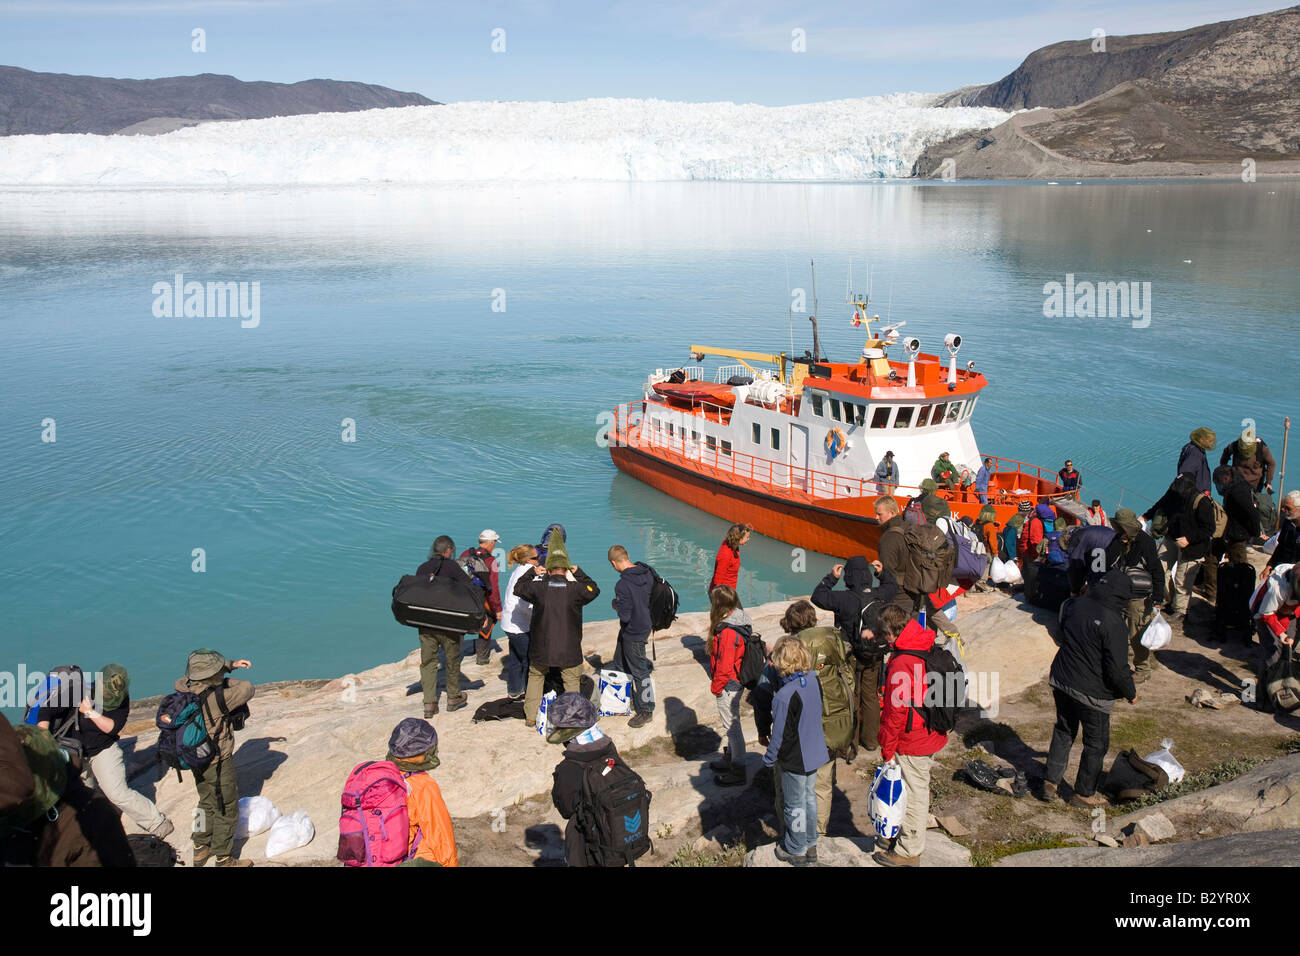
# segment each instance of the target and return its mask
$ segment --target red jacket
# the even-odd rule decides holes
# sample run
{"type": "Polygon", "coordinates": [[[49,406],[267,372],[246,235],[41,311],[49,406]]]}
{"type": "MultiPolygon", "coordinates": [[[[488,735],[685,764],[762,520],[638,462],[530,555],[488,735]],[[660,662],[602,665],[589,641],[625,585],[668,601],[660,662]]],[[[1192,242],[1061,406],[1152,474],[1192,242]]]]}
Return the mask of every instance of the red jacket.
{"type": "Polygon", "coordinates": [[[743,661],[745,642],[735,630],[724,626],[715,637],[714,650],[710,660],[712,680],[711,691],[715,696],[719,695],[730,681],[739,679],[738,672],[743,661]]]}
{"type": "Polygon", "coordinates": [[[739,550],[731,547],[724,541],[720,546],[716,554],[714,571],[708,587],[709,592],[719,585],[724,585],[734,589],[737,587],[740,567],[740,559],[739,550]]]}
{"type": "MultiPolygon", "coordinates": [[[[884,700],[878,737],[882,760],[889,761],[896,753],[908,756],[929,756],[941,750],[947,744],[947,735],[928,731],[919,711],[914,711],[910,704],[921,705],[925,688],[925,661],[913,655],[892,653],[884,681],[884,700]],[[906,730],[908,713],[912,713],[912,730],[906,730]]],[[[934,646],[935,631],[922,628],[916,620],[910,620],[895,642],[897,650],[928,651],[934,646]]]]}

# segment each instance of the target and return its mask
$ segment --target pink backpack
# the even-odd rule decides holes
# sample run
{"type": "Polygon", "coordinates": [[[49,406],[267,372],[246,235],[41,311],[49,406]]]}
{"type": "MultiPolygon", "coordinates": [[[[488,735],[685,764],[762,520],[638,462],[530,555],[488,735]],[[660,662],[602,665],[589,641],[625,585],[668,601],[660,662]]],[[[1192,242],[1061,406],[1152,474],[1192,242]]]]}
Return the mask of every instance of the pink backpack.
{"type": "Polygon", "coordinates": [[[418,831],[415,841],[408,847],[410,820],[407,807],[408,788],[404,775],[392,761],[367,761],[356,766],[346,780],[342,795],[337,858],[348,866],[380,867],[397,865],[414,857],[422,836],[418,831]]]}

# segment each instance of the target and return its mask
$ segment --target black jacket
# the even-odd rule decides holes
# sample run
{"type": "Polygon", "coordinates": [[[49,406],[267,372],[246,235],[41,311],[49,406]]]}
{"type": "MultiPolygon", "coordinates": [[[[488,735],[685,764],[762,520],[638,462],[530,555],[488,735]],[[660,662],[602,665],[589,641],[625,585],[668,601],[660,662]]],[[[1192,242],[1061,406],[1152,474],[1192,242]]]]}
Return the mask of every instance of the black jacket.
{"type": "Polygon", "coordinates": [[[425,576],[447,578],[454,580],[460,580],[466,583],[471,583],[471,579],[464,571],[455,560],[436,556],[421,564],[416,572],[416,576],[425,576]]]}
{"type": "Polygon", "coordinates": [[[570,866],[588,866],[585,836],[572,818],[583,799],[583,779],[586,768],[594,761],[601,761],[618,755],[613,739],[605,737],[590,744],[566,743],[562,759],[553,772],[552,800],[557,811],[568,821],[565,832],[566,855],[570,866]]]}
{"type": "Polygon", "coordinates": [[[1282,516],[1279,525],[1278,543],[1273,554],[1268,557],[1267,565],[1270,575],[1277,566],[1293,563],[1300,560],[1300,527],[1295,523],[1282,516]]]}
{"type": "Polygon", "coordinates": [[[1224,535],[1224,541],[1229,542],[1253,541],[1260,533],[1260,520],[1251,485],[1236,472],[1234,478],[1223,493],[1224,507],[1228,520],[1224,535]]]}
{"type": "Polygon", "coordinates": [[[1132,699],[1137,693],[1128,664],[1128,631],[1124,613],[1131,592],[1127,576],[1118,568],[1106,574],[1098,583],[1070,604],[1061,624],[1060,647],[1051,665],[1050,674],[1053,683],[1071,688],[1096,699],[1132,699]]]}
{"type": "Polygon", "coordinates": [[[1124,568],[1143,568],[1152,576],[1153,588],[1152,599],[1156,606],[1163,605],[1166,599],[1166,573],[1160,561],[1156,542],[1146,531],[1139,531],[1138,536],[1125,547],[1123,539],[1117,533],[1106,550],[1107,565],[1113,567],[1117,561],[1124,568]]]}
{"type": "Polygon", "coordinates": [[[1174,538],[1185,537],[1189,544],[1181,550],[1179,560],[1194,561],[1201,559],[1208,553],[1212,541],[1215,524],[1215,514],[1212,501],[1205,495],[1197,492],[1184,501],[1182,509],[1170,515],[1169,536],[1174,538]]]}
{"type": "Polygon", "coordinates": [[[892,571],[887,566],[882,570],[878,587],[869,588],[871,568],[864,557],[849,558],[843,572],[845,591],[833,591],[836,580],[829,572],[819,583],[811,595],[811,601],[816,607],[835,612],[835,626],[840,629],[842,637],[852,648],[855,656],[867,663],[879,661],[882,655],[883,646],[877,650],[866,645],[861,636],[861,615],[863,608],[872,603],[879,602],[877,611],[893,601],[898,591],[898,584],[892,571]]]}
{"type": "Polygon", "coordinates": [[[596,583],[579,568],[572,573],[576,581],[568,581],[567,576],[524,574],[515,585],[514,595],[534,605],[530,632],[530,661],[534,666],[567,668],[582,664],[582,646],[583,607],[600,595],[596,583]]]}
{"type": "Polygon", "coordinates": [[[643,643],[649,639],[651,633],[650,596],[654,581],[654,575],[649,566],[639,562],[621,572],[619,580],[615,587],[615,606],[621,623],[617,639],[643,643]]]}
{"type": "Polygon", "coordinates": [[[1203,493],[1211,491],[1211,474],[1205,450],[1195,442],[1189,441],[1181,450],[1177,469],[1180,474],[1189,474],[1193,476],[1197,490],[1203,493]]]}

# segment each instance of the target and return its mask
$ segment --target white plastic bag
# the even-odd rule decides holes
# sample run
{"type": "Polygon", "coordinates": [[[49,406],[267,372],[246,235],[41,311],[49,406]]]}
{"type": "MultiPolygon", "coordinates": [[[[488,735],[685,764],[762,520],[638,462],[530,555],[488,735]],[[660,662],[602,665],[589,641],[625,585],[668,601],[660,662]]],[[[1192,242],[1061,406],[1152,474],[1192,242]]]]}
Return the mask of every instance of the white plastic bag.
{"type": "Polygon", "coordinates": [[[1156,764],[1165,770],[1171,784],[1176,784],[1182,781],[1185,775],[1185,770],[1171,753],[1173,742],[1171,738],[1166,738],[1161,741],[1161,750],[1155,752],[1144,758],[1149,762],[1156,764]]]}
{"type": "Polygon", "coordinates": [[[270,799],[264,796],[253,796],[238,799],[238,819],[235,832],[236,839],[245,839],[269,829],[281,815],[270,799]]]}
{"type": "Polygon", "coordinates": [[[869,815],[878,836],[887,839],[893,839],[900,831],[906,810],[907,796],[906,788],[902,779],[901,770],[896,761],[891,760],[877,769],[871,789],[869,801],[869,815]]]}
{"type": "Polygon", "coordinates": [[[1151,621],[1143,633],[1140,642],[1143,646],[1153,651],[1162,649],[1169,646],[1172,640],[1172,628],[1157,610],[1151,621]]]}
{"type": "Polygon", "coordinates": [[[1006,569],[1006,563],[999,558],[995,556],[991,562],[990,579],[996,584],[1004,584],[1008,583],[1006,569]]]}
{"type": "Polygon", "coordinates": [[[537,718],[537,731],[540,736],[544,737],[547,735],[549,722],[548,718],[549,704],[554,701],[557,696],[556,691],[550,691],[542,696],[540,703],[537,718]]]}
{"type": "Polygon", "coordinates": [[[289,815],[280,817],[272,824],[267,841],[265,853],[268,858],[308,844],[314,837],[315,833],[313,825],[305,811],[296,811],[289,815]]]}
{"type": "Polygon", "coordinates": [[[1015,560],[1009,560],[1004,563],[1004,570],[1006,577],[1005,583],[1013,587],[1023,584],[1023,577],[1019,566],[1015,560]]]}
{"type": "Polygon", "coordinates": [[[1265,554],[1272,555],[1275,551],[1279,541],[1279,533],[1274,533],[1265,543],[1262,547],[1262,550],[1265,554]]]}
{"type": "Polygon", "coordinates": [[[602,669],[599,673],[599,701],[598,708],[600,716],[627,716],[632,712],[631,699],[631,677],[627,673],[613,669],[602,669]]]}

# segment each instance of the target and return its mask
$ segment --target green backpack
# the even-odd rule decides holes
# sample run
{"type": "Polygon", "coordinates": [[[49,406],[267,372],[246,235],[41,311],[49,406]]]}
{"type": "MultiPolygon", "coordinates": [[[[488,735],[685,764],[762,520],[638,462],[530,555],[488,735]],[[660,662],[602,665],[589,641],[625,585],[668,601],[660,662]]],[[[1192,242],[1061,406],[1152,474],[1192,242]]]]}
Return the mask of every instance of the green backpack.
{"type": "Polygon", "coordinates": [[[830,625],[804,630],[797,635],[808,648],[812,659],[812,670],[817,675],[822,701],[822,723],[827,746],[833,759],[838,756],[850,759],[854,753],[855,719],[853,674],[845,652],[844,644],[839,629],[830,625]]]}

